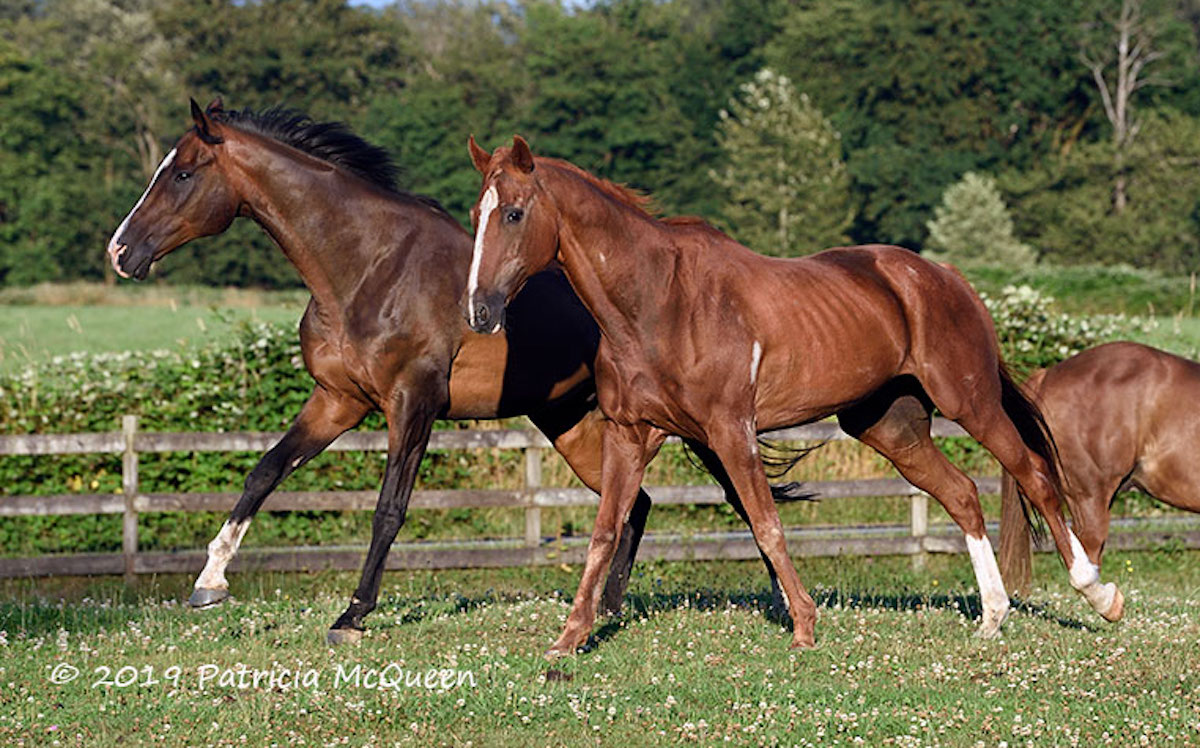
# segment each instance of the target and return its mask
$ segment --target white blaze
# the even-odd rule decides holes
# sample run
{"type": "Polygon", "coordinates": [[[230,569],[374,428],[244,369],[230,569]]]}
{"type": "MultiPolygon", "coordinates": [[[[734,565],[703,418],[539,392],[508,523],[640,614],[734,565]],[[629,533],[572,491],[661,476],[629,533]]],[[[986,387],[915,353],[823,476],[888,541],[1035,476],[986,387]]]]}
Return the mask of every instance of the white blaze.
{"type": "Polygon", "coordinates": [[[165,157],[157,168],[150,181],[148,186],[131,210],[121,222],[110,239],[107,250],[115,271],[122,276],[127,277],[119,268],[117,264],[119,257],[118,251],[123,246],[118,243],[119,238],[136,212],[141,206],[161,174],[173,161],[177,153],[176,149],[172,149],[165,157]]]}
{"type": "Polygon", "coordinates": [[[218,534],[209,544],[206,564],[193,586],[197,589],[227,589],[228,585],[224,572],[237,551],[250,523],[249,518],[238,522],[226,521],[218,534]]]}
{"type": "Polygon", "coordinates": [[[482,256],[484,236],[491,216],[498,204],[498,197],[495,186],[491,185],[485,193],[480,203],[479,211],[480,221],[475,236],[473,255],[468,282],[468,311],[471,324],[475,325],[475,312],[474,295],[478,287],[478,279],[482,256]]]}

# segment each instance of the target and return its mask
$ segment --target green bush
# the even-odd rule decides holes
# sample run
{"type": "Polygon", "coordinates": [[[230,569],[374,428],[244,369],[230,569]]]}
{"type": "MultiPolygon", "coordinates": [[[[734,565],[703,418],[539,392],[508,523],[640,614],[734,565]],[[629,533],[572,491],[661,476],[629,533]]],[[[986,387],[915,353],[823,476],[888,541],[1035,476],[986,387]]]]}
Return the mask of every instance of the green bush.
{"type": "Polygon", "coordinates": [[[1063,311],[1078,313],[1122,312],[1129,314],[1166,315],[1183,312],[1189,316],[1197,309],[1195,279],[1189,276],[1167,275],[1157,271],[1124,265],[1090,265],[1056,266],[1043,263],[1031,268],[1022,268],[1010,265],[973,265],[963,270],[979,292],[997,295],[1007,286],[1027,286],[1055,298],[1063,311]]]}
{"type": "Polygon", "coordinates": [[[981,294],[995,324],[1003,359],[1019,375],[1024,376],[1036,368],[1050,366],[1087,348],[1153,325],[1152,321],[1120,314],[1072,315],[1059,310],[1053,297],[1025,285],[1005,287],[998,297],[981,294]]]}

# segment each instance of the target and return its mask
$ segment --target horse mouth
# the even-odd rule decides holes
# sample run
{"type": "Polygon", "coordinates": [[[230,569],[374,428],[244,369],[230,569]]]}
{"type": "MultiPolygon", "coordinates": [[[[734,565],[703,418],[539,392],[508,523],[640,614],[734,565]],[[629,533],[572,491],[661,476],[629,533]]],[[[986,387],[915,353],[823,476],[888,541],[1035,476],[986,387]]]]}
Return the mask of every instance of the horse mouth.
{"type": "Polygon", "coordinates": [[[135,259],[132,267],[123,267],[123,262],[129,249],[127,244],[118,244],[110,247],[109,253],[113,269],[122,278],[132,278],[136,280],[145,280],[154,262],[167,253],[164,251],[156,253],[148,253],[135,259]]]}
{"type": "Polygon", "coordinates": [[[121,278],[130,278],[130,274],[123,270],[120,263],[123,256],[128,249],[128,245],[123,244],[109,246],[108,252],[113,269],[121,278]]]}

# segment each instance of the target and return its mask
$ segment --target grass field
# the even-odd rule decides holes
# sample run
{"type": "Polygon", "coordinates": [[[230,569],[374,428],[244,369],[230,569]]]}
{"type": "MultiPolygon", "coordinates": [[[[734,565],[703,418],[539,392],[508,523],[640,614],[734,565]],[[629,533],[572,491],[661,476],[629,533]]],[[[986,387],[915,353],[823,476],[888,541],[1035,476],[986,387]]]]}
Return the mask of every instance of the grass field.
{"type": "Polygon", "coordinates": [[[803,561],[800,571],[820,604],[816,650],[790,652],[790,634],[767,615],[767,578],[758,563],[649,564],[637,568],[626,618],[602,621],[587,652],[552,665],[540,657],[563,622],[578,568],[390,573],[366,640],[356,648],[332,650],[323,643],[324,630],[343,608],[354,581],[350,574],[233,576],[234,603],[212,611],[192,612],[179,605],[191,580],[173,577],[145,580],[132,592],[112,578],[4,582],[0,616],[0,741],[7,745],[368,745],[539,746],[696,744],[791,745],[1186,745],[1200,743],[1200,676],[1195,665],[1200,633],[1200,553],[1165,552],[1108,555],[1105,574],[1122,584],[1128,600],[1125,622],[1105,625],[1070,589],[1056,559],[1036,558],[1037,593],[1017,606],[997,641],[973,637],[979,602],[965,557],[931,557],[921,572],[900,558],[803,561]]]}
{"type": "Polygon", "coordinates": [[[280,292],[270,293],[224,289],[116,286],[111,288],[93,284],[72,284],[0,291],[0,370],[14,370],[27,363],[75,352],[112,352],[197,346],[227,337],[231,327],[243,321],[256,320],[292,325],[298,323],[308,296],[303,292],[280,292]]]}

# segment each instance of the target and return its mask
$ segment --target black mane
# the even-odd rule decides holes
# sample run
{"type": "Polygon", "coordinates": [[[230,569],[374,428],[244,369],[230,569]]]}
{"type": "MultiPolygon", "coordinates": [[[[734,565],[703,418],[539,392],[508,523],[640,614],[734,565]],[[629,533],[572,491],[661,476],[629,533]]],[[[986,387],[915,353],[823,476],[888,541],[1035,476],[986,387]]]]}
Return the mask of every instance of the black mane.
{"type": "Polygon", "coordinates": [[[411,199],[448,215],[444,207],[435,199],[400,189],[397,184],[399,170],[386,150],[369,143],[357,135],[341,122],[317,122],[298,110],[279,107],[273,107],[257,112],[249,108],[229,111],[221,110],[210,111],[208,115],[219,122],[243,131],[264,136],[345,169],[382,189],[401,197],[411,199]]]}

